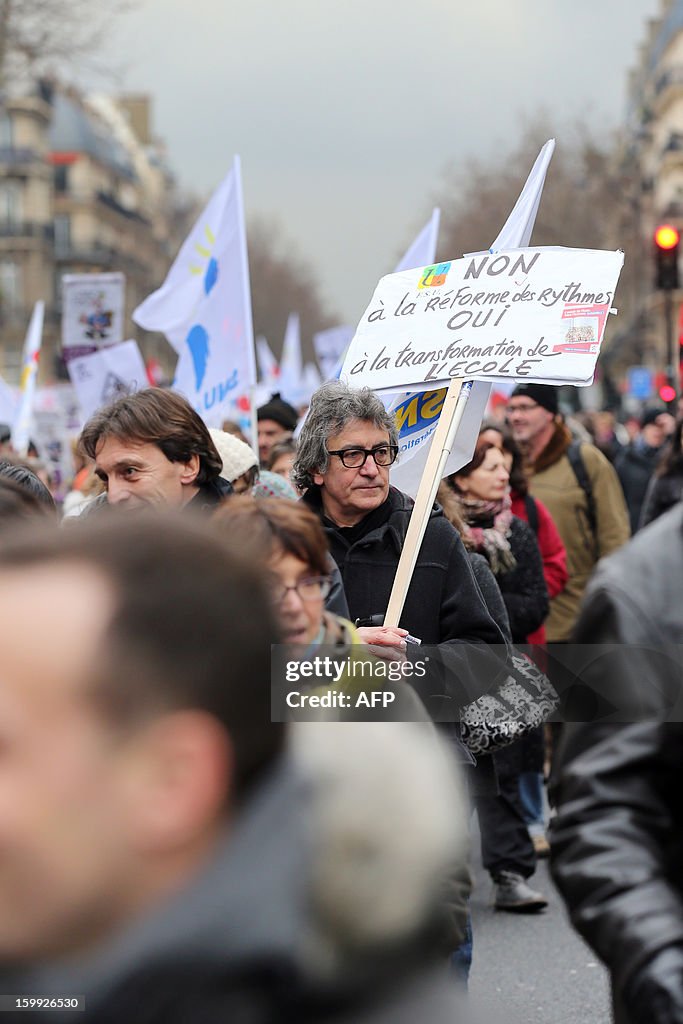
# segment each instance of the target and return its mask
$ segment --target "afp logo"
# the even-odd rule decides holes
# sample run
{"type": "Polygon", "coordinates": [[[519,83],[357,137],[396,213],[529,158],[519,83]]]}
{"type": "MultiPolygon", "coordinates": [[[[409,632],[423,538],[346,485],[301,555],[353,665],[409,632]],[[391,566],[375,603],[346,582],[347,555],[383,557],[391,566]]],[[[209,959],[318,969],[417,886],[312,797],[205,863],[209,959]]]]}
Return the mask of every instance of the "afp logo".
{"type": "Polygon", "coordinates": [[[425,267],[421,272],[420,280],[418,285],[418,289],[422,289],[438,287],[444,284],[451,266],[451,262],[447,262],[425,267]]]}

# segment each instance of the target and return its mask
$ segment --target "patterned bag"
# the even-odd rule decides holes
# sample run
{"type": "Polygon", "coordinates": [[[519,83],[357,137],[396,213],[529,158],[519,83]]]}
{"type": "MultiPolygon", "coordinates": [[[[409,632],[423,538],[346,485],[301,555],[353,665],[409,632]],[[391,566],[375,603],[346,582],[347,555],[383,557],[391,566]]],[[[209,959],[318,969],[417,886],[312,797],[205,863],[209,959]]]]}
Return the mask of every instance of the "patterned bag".
{"type": "Polygon", "coordinates": [[[470,752],[476,755],[487,754],[511,744],[547,720],[556,709],[560,699],[548,678],[531,660],[516,652],[510,657],[512,673],[491,693],[483,696],[462,708],[460,723],[462,741],[470,752]]]}

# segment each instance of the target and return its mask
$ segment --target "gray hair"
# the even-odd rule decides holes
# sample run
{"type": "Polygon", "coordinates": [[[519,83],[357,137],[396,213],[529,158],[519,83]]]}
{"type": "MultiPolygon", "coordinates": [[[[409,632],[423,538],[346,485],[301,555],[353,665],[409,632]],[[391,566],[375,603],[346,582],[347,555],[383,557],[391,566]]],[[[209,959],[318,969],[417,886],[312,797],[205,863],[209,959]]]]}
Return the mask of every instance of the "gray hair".
{"type": "Polygon", "coordinates": [[[369,388],[354,389],[342,381],[337,380],[324,383],[312,396],[309,409],[298,439],[297,457],[292,470],[292,479],[301,491],[313,486],[313,473],[325,473],[329,464],[327,444],[330,437],[341,432],[353,419],[371,422],[375,427],[389,431],[389,444],[398,445],[398,431],[394,416],[386,411],[379,397],[369,388]]]}

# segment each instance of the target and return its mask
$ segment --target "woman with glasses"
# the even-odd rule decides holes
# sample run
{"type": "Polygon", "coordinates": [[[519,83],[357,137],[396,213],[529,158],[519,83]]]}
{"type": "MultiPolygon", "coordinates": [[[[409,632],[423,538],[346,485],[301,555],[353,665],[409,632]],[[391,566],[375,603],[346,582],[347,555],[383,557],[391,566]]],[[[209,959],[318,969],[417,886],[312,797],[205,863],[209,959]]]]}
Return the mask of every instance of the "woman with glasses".
{"type": "MultiPolygon", "coordinates": [[[[363,642],[360,631],[347,620],[325,609],[325,600],[329,593],[331,582],[327,540],[319,519],[302,504],[283,499],[236,496],[220,507],[212,517],[215,524],[237,550],[266,567],[283,641],[301,661],[315,657],[317,647],[324,645],[326,654],[333,648],[335,658],[376,664],[379,660],[363,642]]],[[[391,677],[390,685],[397,699],[391,703],[391,717],[398,720],[423,720],[427,717],[418,698],[410,687],[391,677]]],[[[336,688],[356,691],[381,688],[387,677],[384,673],[359,672],[355,677],[351,667],[335,684],[336,688]]]]}

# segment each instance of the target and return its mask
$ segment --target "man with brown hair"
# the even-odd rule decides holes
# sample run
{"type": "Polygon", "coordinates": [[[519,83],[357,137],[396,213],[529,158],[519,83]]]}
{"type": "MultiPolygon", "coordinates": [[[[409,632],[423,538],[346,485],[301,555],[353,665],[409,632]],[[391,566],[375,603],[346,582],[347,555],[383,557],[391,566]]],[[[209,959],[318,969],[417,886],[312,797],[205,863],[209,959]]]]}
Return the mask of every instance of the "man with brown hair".
{"type": "Polygon", "coordinates": [[[83,429],[79,442],[80,451],[95,461],[95,472],[105,485],[107,497],[94,503],[114,505],[127,511],[151,506],[191,507],[198,509],[213,507],[232,491],[231,485],[220,477],[222,462],[205,424],[186,399],[173,391],[150,388],[122,398],[94,414],[83,429]]]}
{"type": "Polygon", "coordinates": [[[412,723],[301,724],[286,747],[284,727],[270,721],[270,645],[277,637],[269,595],[255,569],[232,553],[206,525],[185,515],[94,517],[77,530],[39,529],[0,542],[0,1010],[22,1010],[21,998],[52,997],[54,1010],[32,1012],[30,1019],[88,1024],[271,1024],[276,1021],[394,1024],[420,1019],[439,1024],[457,1019],[439,955],[441,880],[463,847],[462,806],[447,758],[430,731],[412,723]],[[81,997],[79,1011],[63,1013],[72,997],[81,997]]]}

